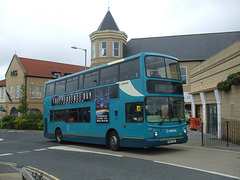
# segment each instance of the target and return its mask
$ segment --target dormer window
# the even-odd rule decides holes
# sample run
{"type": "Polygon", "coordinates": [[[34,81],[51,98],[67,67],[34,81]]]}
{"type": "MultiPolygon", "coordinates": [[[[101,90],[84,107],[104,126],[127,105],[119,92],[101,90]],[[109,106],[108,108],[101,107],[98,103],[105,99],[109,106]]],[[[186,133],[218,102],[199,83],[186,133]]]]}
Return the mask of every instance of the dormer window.
{"type": "Polygon", "coordinates": [[[73,74],[71,73],[64,73],[64,76],[67,76],[73,74]]]}
{"type": "Polygon", "coordinates": [[[56,79],[61,77],[61,72],[52,72],[52,73],[54,77],[55,79],[56,77],[56,79]]]}

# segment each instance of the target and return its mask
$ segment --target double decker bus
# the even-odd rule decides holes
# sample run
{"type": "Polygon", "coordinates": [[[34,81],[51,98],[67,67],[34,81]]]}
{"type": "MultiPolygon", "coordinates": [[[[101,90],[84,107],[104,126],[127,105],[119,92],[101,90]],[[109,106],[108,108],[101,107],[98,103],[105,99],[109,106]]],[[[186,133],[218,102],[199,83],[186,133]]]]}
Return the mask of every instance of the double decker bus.
{"type": "Polygon", "coordinates": [[[186,143],[188,139],[186,125],[184,109],[184,100],[182,84],[178,59],[167,55],[152,53],[141,53],[136,55],[67,76],[45,83],[44,100],[44,137],[54,139],[59,143],[66,141],[100,144],[106,145],[112,150],[117,150],[121,147],[133,147],[146,148],[179,143],[186,143]]]}

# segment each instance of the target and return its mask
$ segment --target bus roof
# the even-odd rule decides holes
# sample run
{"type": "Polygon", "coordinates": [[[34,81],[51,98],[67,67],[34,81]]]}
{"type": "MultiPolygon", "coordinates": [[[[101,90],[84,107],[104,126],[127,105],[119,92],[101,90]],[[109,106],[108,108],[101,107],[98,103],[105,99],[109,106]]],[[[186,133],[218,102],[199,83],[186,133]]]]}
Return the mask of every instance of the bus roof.
{"type": "Polygon", "coordinates": [[[162,56],[168,58],[175,59],[173,60],[179,61],[179,59],[175,57],[169,55],[156,53],[147,52],[144,52],[134,55],[121,59],[105,64],[95,67],[85,70],[69,75],[56,79],[46,82],[46,84],[61,80],[68,78],[73,77],[77,75],[78,75],[89,72],[105,67],[115,64],[117,64],[121,62],[126,61],[130,59],[132,59],[142,56],[150,55],[157,56],[162,56]]]}

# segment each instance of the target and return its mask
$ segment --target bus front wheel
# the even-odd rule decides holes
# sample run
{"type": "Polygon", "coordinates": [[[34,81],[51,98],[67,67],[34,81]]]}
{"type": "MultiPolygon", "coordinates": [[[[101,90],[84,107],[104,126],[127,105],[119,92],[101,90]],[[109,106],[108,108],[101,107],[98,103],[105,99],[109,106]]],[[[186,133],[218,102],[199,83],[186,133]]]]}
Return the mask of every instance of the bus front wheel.
{"type": "Polygon", "coordinates": [[[55,133],[56,142],[58,143],[62,143],[62,133],[60,129],[58,128],[55,133]]]}
{"type": "Polygon", "coordinates": [[[114,151],[120,150],[119,149],[120,145],[119,144],[119,137],[117,133],[118,132],[112,131],[109,136],[109,148],[114,151]]]}

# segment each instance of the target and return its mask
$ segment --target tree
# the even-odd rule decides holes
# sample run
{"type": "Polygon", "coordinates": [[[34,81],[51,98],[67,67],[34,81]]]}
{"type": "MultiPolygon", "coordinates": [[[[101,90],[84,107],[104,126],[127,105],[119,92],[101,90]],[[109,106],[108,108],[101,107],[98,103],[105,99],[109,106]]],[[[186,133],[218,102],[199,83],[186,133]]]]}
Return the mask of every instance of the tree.
{"type": "Polygon", "coordinates": [[[19,98],[20,103],[19,108],[18,106],[17,111],[21,113],[22,115],[26,116],[26,115],[29,110],[28,104],[27,101],[26,86],[22,84],[20,90],[20,100],[19,98]]]}

